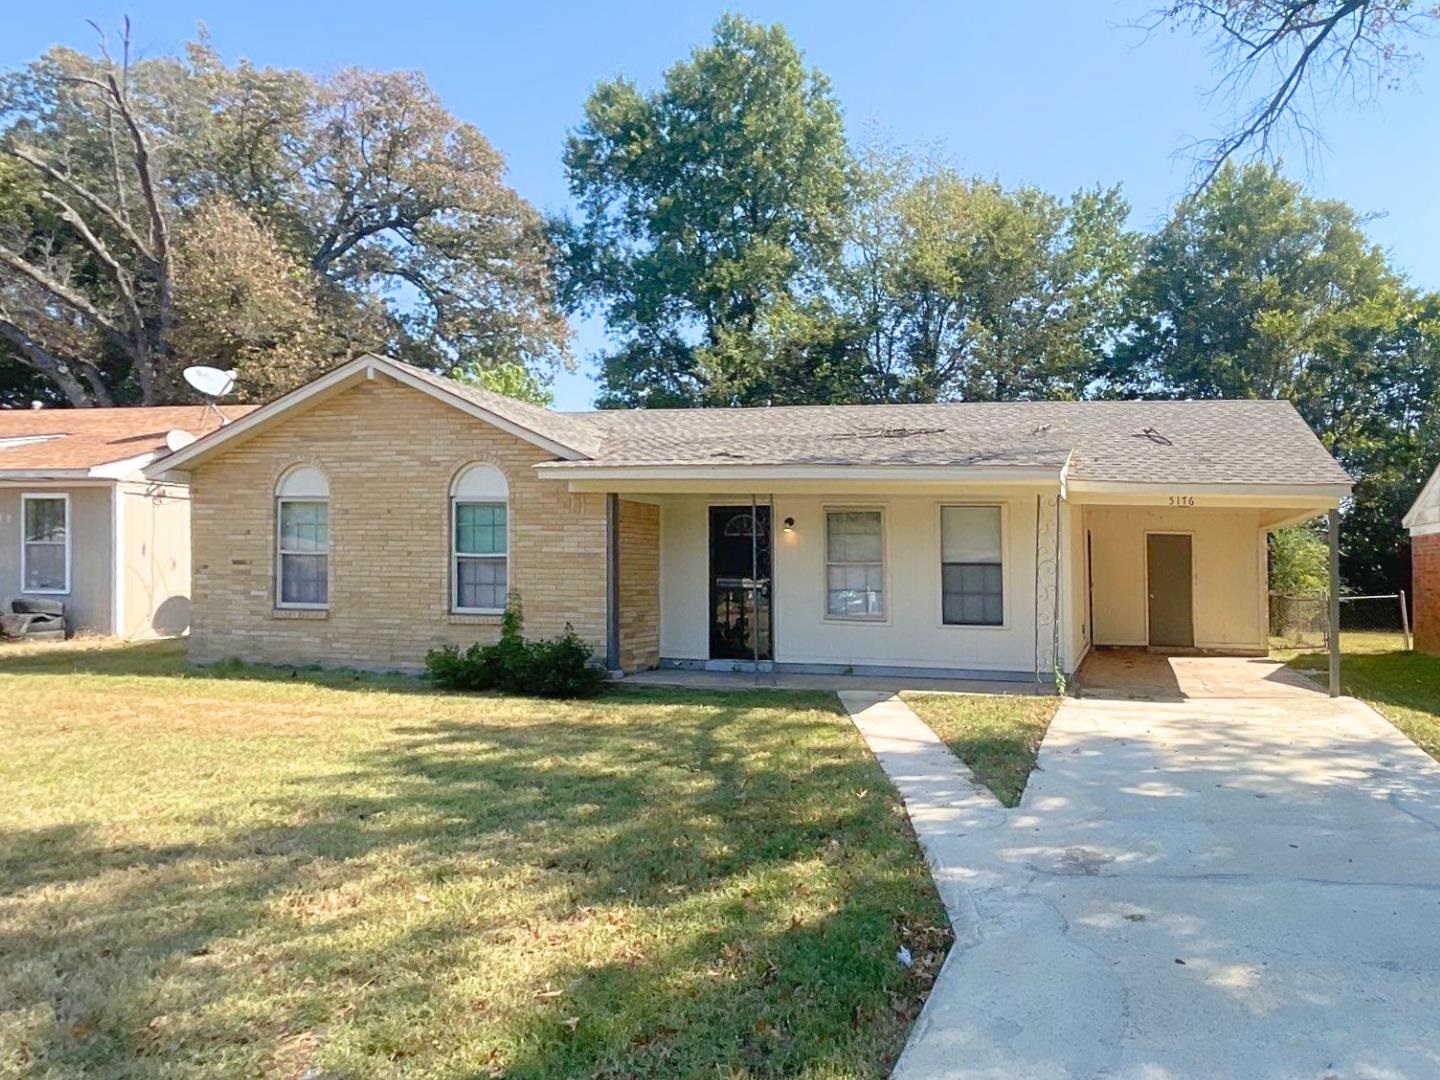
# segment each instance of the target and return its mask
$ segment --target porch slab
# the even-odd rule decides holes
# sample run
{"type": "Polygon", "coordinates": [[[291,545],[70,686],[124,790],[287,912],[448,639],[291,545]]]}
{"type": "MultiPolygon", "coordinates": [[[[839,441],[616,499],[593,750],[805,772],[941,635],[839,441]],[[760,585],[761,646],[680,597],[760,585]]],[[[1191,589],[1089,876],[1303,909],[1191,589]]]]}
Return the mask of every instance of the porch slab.
{"type": "Polygon", "coordinates": [[[834,692],[857,691],[893,694],[903,691],[981,695],[1030,696],[1053,695],[1053,688],[1028,682],[887,676],[835,675],[789,672],[720,672],[680,669],[658,669],[628,675],[617,681],[624,685],[648,686],[721,691],[752,691],[758,689],[773,689],[834,692]]]}
{"type": "Polygon", "coordinates": [[[1079,697],[1161,701],[1179,701],[1195,699],[1260,698],[1286,699],[1327,697],[1325,689],[1305,675],[1266,657],[1250,657],[1159,654],[1136,648],[1103,648],[1092,651],[1082,664],[1076,679],[1079,697]]]}

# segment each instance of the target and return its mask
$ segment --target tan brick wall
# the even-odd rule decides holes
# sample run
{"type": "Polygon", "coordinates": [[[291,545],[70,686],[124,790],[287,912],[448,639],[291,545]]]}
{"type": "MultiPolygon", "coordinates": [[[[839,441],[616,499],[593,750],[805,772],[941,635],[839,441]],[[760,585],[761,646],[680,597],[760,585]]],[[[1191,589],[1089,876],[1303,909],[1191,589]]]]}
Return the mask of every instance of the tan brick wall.
{"type": "Polygon", "coordinates": [[[1417,536],[1412,539],[1412,562],[1415,648],[1420,651],[1440,656],[1440,534],[1417,536]]]}
{"type": "Polygon", "coordinates": [[[488,462],[504,472],[510,488],[510,589],[521,596],[527,637],[552,636],[570,622],[603,660],[605,644],[606,538],[604,495],[571,495],[561,482],[537,479],[532,466],[553,455],[384,377],[341,393],[196,467],[191,479],[193,559],[192,659],[201,663],[232,657],[256,661],[398,667],[420,665],[428,648],[447,643],[490,642],[497,638],[499,617],[450,615],[449,491],[457,471],[474,462],[488,462]],[[323,613],[275,611],[275,485],[286,469],[303,462],[324,469],[330,486],[330,609],[323,613]]]}
{"type": "Polygon", "coordinates": [[[659,640],[660,606],[659,600],[660,520],[659,506],[624,500],[619,502],[619,586],[620,658],[622,668],[627,672],[653,668],[659,664],[659,640]]]}

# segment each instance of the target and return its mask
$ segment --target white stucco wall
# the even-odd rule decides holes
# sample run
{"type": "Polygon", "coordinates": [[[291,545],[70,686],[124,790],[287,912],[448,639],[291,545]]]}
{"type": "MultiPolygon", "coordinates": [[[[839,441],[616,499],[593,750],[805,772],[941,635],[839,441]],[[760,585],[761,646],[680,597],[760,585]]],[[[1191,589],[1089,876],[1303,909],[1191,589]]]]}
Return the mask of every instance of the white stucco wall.
{"type": "Polygon", "coordinates": [[[1094,636],[1096,645],[1146,646],[1147,640],[1146,534],[1151,531],[1192,533],[1194,631],[1196,648],[1260,652],[1268,649],[1265,538],[1258,511],[1240,510],[1086,506],[1083,520],[1092,537],[1094,636]]]}
{"type": "MultiPolygon", "coordinates": [[[[775,659],[781,663],[942,668],[967,671],[1033,672],[1035,661],[1035,497],[881,497],[865,495],[825,497],[777,495],[775,499],[775,659]],[[948,626],[941,623],[940,506],[969,502],[1004,506],[1005,626],[992,628],[948,626]],[[834,620],[825,614],[825,510],[829,508],[880,508],[884,512],[887,614],[881,622],[834,620]],[[781,532],[781,521],[790,516],[797,522],[792,533],[781,532]]],[[[673,660],[708,659],[708,505],[746,505],[747,494],[734,496],[674,495],[661,497],[661,656],[673,660]]]]}

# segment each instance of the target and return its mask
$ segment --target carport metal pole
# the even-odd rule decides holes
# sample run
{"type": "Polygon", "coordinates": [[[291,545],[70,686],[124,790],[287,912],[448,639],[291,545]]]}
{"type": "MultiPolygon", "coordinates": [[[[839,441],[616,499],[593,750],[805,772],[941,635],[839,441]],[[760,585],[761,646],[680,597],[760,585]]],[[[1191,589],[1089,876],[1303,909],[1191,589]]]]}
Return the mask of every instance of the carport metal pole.
{"type": "Polygon", "coordinates": [[[1340,519],[1338,509],[1331,509],[1328,513],[1329,580],[1329,690],[1332,697],[1341,696],[1340,657],[1339,531],[1340,519]]]}

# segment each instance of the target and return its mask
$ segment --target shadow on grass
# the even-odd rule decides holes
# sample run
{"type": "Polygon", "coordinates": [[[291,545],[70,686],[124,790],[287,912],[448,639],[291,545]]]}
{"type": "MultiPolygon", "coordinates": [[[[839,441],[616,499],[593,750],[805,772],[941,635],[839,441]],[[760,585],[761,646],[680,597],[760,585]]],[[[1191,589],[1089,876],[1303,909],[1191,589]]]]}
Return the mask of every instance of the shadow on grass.
{"type": "MultiPolygon", "coordinates": [[[[0,1031],[10,1031],[0,1066],[40,1072],[140,1075],[179,1070],[364,1075],[442,1068],[474,1075],[681,1075],[706,1072],[883,1074],[945,951],[941,911],[899,806],[829,695],[763,691],[723,694],[625,688],[588,703],[543,704],[449,695],[420,722],[399,713],[375,742],[339,750],[317,743],[314,768],[268,785],[240,818],[199,803],[162,842],[117,842],[104,828],[104,801],[82,808],[89,820],[0,832],[0,974],[0,1031]],[[893,959],[903,940],[923,961],[908,974],[893,959]]],[[[0,676],[74,674],[154,679],[167,709],[184,710],[185,681],[299,679],[341,692],[381,689],[429,695],[419,680],[322,671],[189,669],[173,643],[0,658],[0,676]]],[[[161,763],[183,787],[186,762],[161,763]]],[[[367,692],[352,709],[376,708],[367,692]]]]}

